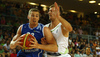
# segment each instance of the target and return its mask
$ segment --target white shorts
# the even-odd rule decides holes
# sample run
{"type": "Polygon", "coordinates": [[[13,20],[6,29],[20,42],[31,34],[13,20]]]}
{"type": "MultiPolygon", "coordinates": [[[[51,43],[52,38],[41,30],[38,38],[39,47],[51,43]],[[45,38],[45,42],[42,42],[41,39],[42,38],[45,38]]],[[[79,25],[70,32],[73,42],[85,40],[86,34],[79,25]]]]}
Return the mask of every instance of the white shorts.
{"type": "Polygon", "coordinates": [[[56,56],[48,55],[47,53],[47,57],[72,57],[68,54],[61,54],[60,56],[56,56]]]}

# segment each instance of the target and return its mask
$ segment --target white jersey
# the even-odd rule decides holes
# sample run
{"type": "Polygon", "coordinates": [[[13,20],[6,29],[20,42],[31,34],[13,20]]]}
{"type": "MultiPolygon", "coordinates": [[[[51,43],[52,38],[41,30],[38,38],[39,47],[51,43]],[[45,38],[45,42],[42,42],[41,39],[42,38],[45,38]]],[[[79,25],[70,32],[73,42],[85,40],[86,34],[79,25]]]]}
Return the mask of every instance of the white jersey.
{"type": "MultiPolygon", "coordinates": [[[[62,32],[61,25],[63,24],[59,23],[55,28],[51,29],[51,31],[53,35],[56,40],[58,47],[58,52],[63,54],[68,53],[68,37],[65,37],[62,32]]],[[[44,25],[47,27],[49,27],[49,24],[46,24],[48,25],[44,25]]]]}

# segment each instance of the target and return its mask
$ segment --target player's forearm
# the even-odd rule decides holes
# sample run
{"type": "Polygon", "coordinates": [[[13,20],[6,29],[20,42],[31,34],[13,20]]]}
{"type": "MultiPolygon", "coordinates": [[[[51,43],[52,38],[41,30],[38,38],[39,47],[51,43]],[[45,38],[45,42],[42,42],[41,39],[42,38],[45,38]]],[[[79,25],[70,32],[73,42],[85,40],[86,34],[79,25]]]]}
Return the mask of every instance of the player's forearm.
{"type": "Polygon", "coordinates": [[[53,52],[57,52],[58,50],[58,48],[56,44],[49,44],[45,45],[39,44],[38,48],[44,50],[53,52]]]}
{"type": "Polygon", "coordinates": [[[19,36],[20,35],[15,35],[10,43],[10,48],[13,49],[16,47],[16,41],[19,36]]]}
{"type": "Polygon", "coordinates": [[[60,16],[58,18],[59,20],[62,24],[69,32],[73,30],[73,29],[70,23],[66,20],[60,16]]]}

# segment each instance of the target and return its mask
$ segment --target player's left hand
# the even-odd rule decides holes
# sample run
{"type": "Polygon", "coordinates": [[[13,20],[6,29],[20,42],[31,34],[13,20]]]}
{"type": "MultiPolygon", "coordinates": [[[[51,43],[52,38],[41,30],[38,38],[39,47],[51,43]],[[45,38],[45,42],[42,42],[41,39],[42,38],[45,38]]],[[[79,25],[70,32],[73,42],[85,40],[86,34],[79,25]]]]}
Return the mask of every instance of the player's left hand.
{"type": "Polygon", "coordinates": [[[43,37],[42,39],[41,37],[41,42],[43,45],[48,44],[45,37],[43,37]]]}
{"type": "Polygon", "coordinates": [[[38,44],[39,45],[37,40],[35,39],[37,38],[32,39],[34,38],[30,38],[33,40],[29,41],[32,43],[28,45],[31,47],[28,49],[38,48],[38,44]]]}
{"type": "Polygon", "coordinates": [[[58,5],[55,1],[54,6],[56,8],[52,9],[54,16],[56,16],[56,18],[59,18],[60,16],[60,10],[58,5]]]}

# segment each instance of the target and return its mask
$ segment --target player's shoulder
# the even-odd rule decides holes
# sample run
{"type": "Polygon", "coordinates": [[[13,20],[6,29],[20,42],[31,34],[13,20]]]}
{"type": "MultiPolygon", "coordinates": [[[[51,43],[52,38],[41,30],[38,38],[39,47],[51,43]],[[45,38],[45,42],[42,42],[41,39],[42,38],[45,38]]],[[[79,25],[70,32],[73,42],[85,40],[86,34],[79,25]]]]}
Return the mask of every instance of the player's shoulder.
{"type": "Polygon", "coordinates": [[[49,27],[50,23],[44,25],[45,27],[49,27]]]}
{"type": "Polygon", "coordinates": [[[28,25],[30,24],[28,23],[24,23],[26,24],[22,24],[23,26],[28,25]]]}
{"type": "Polygon", "coordinates": [[[23,26],[23,24],[21,24],[18,29],[22,28],[23,26]]]}
{"type": "Polygon", "coordinates": [[[44,26],[44,30],[47,31],[51,30],[49,29],[48,26],[44,26]]]}
{"type": "Polygon", "coordinates": [[[41,26],[45,26],[41,23],[37,23],[41,26]]]}
{"type": "Polygon", "coordinates": [[[37,28],[41,28],[40,29],[44,27],[45,26],[41,23],[38,23],[38,24],[37,28]]]}

